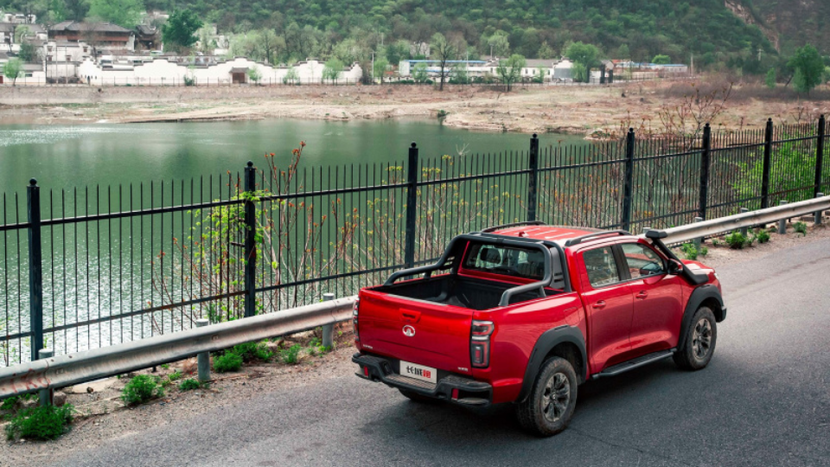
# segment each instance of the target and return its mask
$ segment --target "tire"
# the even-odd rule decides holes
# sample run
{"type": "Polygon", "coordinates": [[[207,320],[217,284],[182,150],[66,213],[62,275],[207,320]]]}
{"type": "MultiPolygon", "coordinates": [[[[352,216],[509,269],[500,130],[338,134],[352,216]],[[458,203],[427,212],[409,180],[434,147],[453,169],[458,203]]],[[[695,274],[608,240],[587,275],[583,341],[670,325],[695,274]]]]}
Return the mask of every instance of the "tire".
{"type": "Polygon", "coordinates": [[[436,402],[436,399],[431,398],[409,390],[398,388],[401,394],[409,399],[414,402],[421,403],[432,403],[436,402]]]}
{"type": "Polygon", "coordinates": [[[524,430],[534,435],[546,437],[556,435],[566,428],[574,412],[577,398],[577,379],[576,374],[570,362],[560,357],[552,357],[543,364],[534,382],[527,400],[521,403],[516,407],[517,419],[524,430]],[[551,401],[551,395],[556,395],[556,402],[551,401]]]}
{"type": "Polygon", "coordinates": [[[689,327],[686,331],[685,341],[683,347],[677,350],[673,355],[673,360],[678,367],[685,370],[696,371],[705,368],[710,361],[714,353],[717,339],[717,327],[715,317],[711,309],[705,306],[699,308],[694,314],[689,327]]]}

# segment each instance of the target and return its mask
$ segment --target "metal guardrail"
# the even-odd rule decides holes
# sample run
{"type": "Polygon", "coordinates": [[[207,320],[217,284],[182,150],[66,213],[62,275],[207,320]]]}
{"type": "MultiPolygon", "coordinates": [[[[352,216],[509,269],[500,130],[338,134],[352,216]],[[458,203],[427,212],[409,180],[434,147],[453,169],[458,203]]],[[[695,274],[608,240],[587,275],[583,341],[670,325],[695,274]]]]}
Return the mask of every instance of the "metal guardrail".
{"type": "Polygon", "coordinates": [[[823,196],[817,198],[734,215],[666,229],[656,230],[667,235],[661,240],[666,244],[672,244],[681,243],[704,237],[749,227],[772,223],[784,219],[830,210],[830,196],[823,196]]]}
{"type": "MultiPolygon", "coordinates": [[[[0,369],[0,398],[54,388],[59,388],[189,358],[201,353],[221,350],[243,343],[299,332],[350,319],[356,295],[287,310],[247,318],[87,351],[38,360],[21,365],[0,369]]],[[[698,238],[818,212],[830,210],[830,195],[813,199],[657,231],[665,244],[686,242],[698,238]]]]}
{"type": "Polygon", "coordinates": [[[244,343],[299,332],[350,319],[356,296],[351,296],[296,308],[213,325],[82,352],[43,359],[11,367],[0,369],[0,399],[11,396],[53,388],[60,388],[192,357],[200,353],[216,351],[244,343]]]}

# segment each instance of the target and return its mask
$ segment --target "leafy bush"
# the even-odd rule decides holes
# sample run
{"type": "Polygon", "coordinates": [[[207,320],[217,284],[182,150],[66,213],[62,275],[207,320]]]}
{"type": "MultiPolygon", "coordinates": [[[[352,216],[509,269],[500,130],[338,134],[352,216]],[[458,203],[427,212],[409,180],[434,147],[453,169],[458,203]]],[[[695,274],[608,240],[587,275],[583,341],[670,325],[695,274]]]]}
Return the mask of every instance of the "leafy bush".
{"type": "Polygon", "coordinates": [[[297,364],[298,362],[299,353],[301,349],[301,344],[295,344],[289,348],[281,350],[280,354],[282,359],[284,363],[289,364],[297,364]]]}
{"type": "Polygon", "coordinates": [[[243,360],[242,356],[232,351],[226,351],[223,355],[219,356],[214,359],[213,367],[215,371],[222,373],[227,372],[238,371],[242,366],[243,360]]]}
{"type": "Polygon", "coordinates": [[[762,244],[767,242],[770,240],[770,236],[769,232],[765,229],[759,229],[758,233],[755,235],[755,239],[760,243],[762,244]]]}
{"type": "Polygon", "coordinates": [[[802,236],[806,236],[807,234],[807,225],[803,222],[799,222],[794,223],[793,225],[795,232],[802,234],[802,236]]]}
{"type": "Polygon", "coordinates": [[[190,378],[182,381],[179,386],[179,389],[183,391],[193,390],[201,388],[202,384],[195,379],[190,378]]]}
{"type": "Polygon", "coordinates": [[[41,440],[52,440],[56,439],[66,432],[71,421],[74,408],[70,403],[59,407],[52,405],[35,407],[22,410],[15,416],[5,428],[7,439],[12,440],[19,437],[23,438],[41,440]]]}
{"type": "Polygon", "coordinates": [[[233,347],[232,352],[240,355],[245,363],[257,360],[266,361],[270,360],[274,353],[267,348],[266,341],[260,342],[253,342],[241,344],[233,347]]]}
{"type": "Polygon", "coordinates": [[[704,247],[698,248],[692,243],[681,245],[681,249],[687,259],[692,260],[696,260],[698,256],[706,256],[708,253],[708,248],[704,247]]]}
{"type": "Polygon", "coordinates": [[[751,241],[739,231],[735,231],[730,234],[726,235],[725,240],[729,246],[733,249],[741,249],[745,247],[751,245],[751,241]]]}
{"type": "Polygon", "coordinates": [[[156,378],[148,375],[138,375],[131,379],[126,385],[122,392],[121,399],[128,405],[138,405],[149,401],[155,398],[164,396],[164,390],[158,383],[156,378]]]}
{"type": "Polygon", "coordinates": [[[182,377],[182,373],[180,371],[176,371],[176,372],[170,374],[168,377],[170,381],[175,381],[181,378],[182,377]]]}

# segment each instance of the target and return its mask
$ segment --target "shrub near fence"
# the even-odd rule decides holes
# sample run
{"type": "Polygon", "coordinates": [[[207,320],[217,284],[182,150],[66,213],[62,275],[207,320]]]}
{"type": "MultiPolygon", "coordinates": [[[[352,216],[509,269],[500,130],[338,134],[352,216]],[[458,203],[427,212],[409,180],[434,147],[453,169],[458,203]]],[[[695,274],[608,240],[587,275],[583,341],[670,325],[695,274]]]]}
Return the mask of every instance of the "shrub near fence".
{"type": "Polygon", "coordinates": [[[526,149],[479,155],[423,157],[413,142],[400,162],[307,168],[301,167],[303,144],[295,150],[290,166],[280,168],[269,154],[261,171],[249,164],[242,173],[171,182],[42,193],[35,181],[28,186],[25,201],[16,194],[3,196],[0,229],[0,362],[6,366],[36,358],[34,350],[47,347],[58,353],[68,353],[190,328],[198,318],[225,321],[315,302],[324,293],[353,294],[363,285],[380,282],[394,270],[434,261],[452,236],[498,224],[537,219],[550,223],[642,231],[643,226],[666,227],[738,212],[741,207],[756,209],[830,192],[830,168],[825,141],[826,123],[823,117],[817,125],[767,125],[764,131],[722,132],[705,127],[698,137],[638,140],[632,130],[624,138],[583,147],[557,146],[541,148],[535,135],[526,149]]]}

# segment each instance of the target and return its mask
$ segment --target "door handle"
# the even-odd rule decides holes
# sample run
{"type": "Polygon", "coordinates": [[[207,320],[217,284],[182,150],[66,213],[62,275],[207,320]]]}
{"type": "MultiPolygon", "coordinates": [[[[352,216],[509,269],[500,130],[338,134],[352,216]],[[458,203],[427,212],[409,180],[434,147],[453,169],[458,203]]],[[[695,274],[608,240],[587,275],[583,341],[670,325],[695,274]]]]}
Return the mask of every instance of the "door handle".
{"type": "Polygon", "coordinates": [[[647,298],[648,294],[646,291],[641,291],[634,297],[637,299],[643,299],[647,298]]]}
{"type": "Polygon", "coordinates": [[[606,304],[606,302],[602,300],[599,301],[593,304],[593,308],[597,309],[601,309],[605,308],[606,304]]]}

